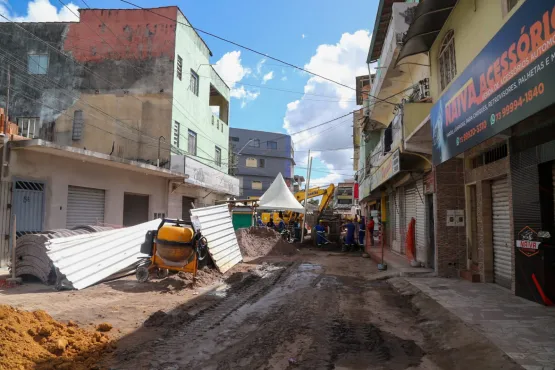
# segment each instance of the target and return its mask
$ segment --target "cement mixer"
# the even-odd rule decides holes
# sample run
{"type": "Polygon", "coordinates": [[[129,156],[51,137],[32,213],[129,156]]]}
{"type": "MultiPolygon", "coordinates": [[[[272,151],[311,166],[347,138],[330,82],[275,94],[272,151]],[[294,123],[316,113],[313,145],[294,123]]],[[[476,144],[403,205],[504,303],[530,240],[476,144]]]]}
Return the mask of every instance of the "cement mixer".
{"type": "Polygon", "coordinates": [[[148,281],[151,275],[155,273],[157,277],[161,279],[167,277],[170,271],[184,272],[193,273],[193,280],[196,276],[199,265],[206,265],[210,259],[207,246],[207,240],[202,235],[199,230],[195,230],[194,226],[191,222],[175,219],[163,219],[157,230],[148,231],[146,237],[145,242],[141,247],[141,252],[148,255],[150,257],[144,257],[136,271],[136,277],[139,282],[144,282],[148,281]]]}

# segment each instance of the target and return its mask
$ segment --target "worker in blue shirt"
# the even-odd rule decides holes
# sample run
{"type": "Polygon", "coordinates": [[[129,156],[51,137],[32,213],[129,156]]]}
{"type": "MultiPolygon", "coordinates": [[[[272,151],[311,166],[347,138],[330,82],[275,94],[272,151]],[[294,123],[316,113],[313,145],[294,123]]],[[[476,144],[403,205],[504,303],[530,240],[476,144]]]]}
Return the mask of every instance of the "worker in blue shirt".
{"type": "Polygon", "coordinates": [[[359,245],[364,252],[365,246],[365,222],[364,217],[361,217],[359,223],[358,227],[359,225],[358,241],[359,245]]]}
{"type": "Polygon", "coordinates": [[[323,225],[323,221],[321,220],[320,220],[318,225],[315,226],[314,229],[316,233],[317,239],[317,244],[319,247],[323,245],[323,243],[324,245],[326,240],[324,234],[325,236],[326,229],[323,225]]]}
{"type": "Polygon", "coordinates": [[[279,223],[278,224],[277,231],[279,232],[283,232],[281,231],[285,230],[286,226],[285,221],[284,223],[283,219],[280,219],[279,223]]]}
{"type": "Polygon", "coordinates": [[[343,251],[346,251],[346,247],[350,249],[353,245],[355,240],[354,238],[355,232],[356,227],[352,220],[348,220],[348,222],[342,226],[345,228],[347,233],[346,232],[345,242],[343,247],[343,251]]]}
{"type": "Polygon", "coordinates": [[[264,226],[263,222],[262,221],[261,217],[258,217],[257,220],[257,225],[260,227],[264,226]]]}
{"type": "Polygon", "coordinates": [[[275,225],[276,226],[273,220],[273,218],[270,218],[269,222],[265,225],[269,228],[275,229],[275,225]]]}

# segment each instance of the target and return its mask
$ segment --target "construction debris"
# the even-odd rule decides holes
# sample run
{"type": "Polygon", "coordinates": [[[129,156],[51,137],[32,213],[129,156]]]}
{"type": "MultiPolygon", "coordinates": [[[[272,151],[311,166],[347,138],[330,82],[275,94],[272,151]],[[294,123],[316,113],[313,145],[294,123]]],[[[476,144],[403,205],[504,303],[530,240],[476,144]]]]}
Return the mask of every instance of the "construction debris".
{"type": "Polygon", "coordinates": [[[99,332],[91,332],[80,328],[76,325],[64,324],[56,321],[44,311],[36,311],[32,312],[22,311],[9,306],[0,305],[0,368],[5,369],[89,369],[94,368],[104,354],[113,350],[116,346],[107,335],[99,332]]]}
{"type": "Polygon", "coordinates": [[[237,229],[236,233],[239,246],[243,255],[249,257],[261,257],[269,255],[292,255],[297,253],[297,249],[294,245],[287,242],[283,239],[279,233],[272,229],[265,227],[250,227],[250,228],[237,229]]]}
{"type": "Polygon", "coordinates": [[[56,284],[56,274],[52,262],[47,254],[46,244],[49,240],[85,234],[94,233],[113,229],[108,227],[84,225],[85,226],[78,226],[72,229],[60,229],[48,231],[37,234],[30,234],[19,237],[16,244],[16,276],[23,278],[31,275],[46,284],[56,284]]]}

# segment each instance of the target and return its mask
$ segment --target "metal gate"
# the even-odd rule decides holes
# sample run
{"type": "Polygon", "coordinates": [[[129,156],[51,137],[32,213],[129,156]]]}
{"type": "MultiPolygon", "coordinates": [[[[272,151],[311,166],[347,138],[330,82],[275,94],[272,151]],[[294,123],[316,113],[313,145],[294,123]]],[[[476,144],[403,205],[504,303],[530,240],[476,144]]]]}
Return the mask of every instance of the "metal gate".
{"type": "Polygon", "coordinates": [[[511,288],[512,272],[511,245],[510,237],[511,233],[510,226],[509,193],[509,189],[507,179],[505,178],[493,182],[491,187],[492,195],[492,216],[494,263],[494,282],[507,288],[511,288]]]}
{"type": "Polygon", "coordinates": [[[425,201],[423,180],[418,180],[416,183],[416,192],[415,196],[416,208],[416,239],[415,237],[416,245],[416,260],[425,264],[428,263],[427,259],[426,224],[427,217],[426,216],[426,206],[425,201]]]}
{"type": "Polygon", "coordinates": [[[45,184],[42,182],[15,180],[13,186],[13,213],[17,216],[16,227],[16,232],[17,236],[43,231],[44,211],[44,194],[45,184]]]}
{"type": "Polygon", "coordinates": [[[68,186],[68,197],[66,221],[66,227],[71,228],[80,225],[102,225],[104,222],[105,196],[105,190],[101,189],[88,188],[73,186],[68,186]]]}
{"type": "Polygon", "coordinates": [[[404,248],[403,244],[404,238],[404,215],[405,193],[403,187],[396,188],[394,200],[393,209],[395,220],[395,228],[394,243],[392,243],[392,249],[399,253],[404,253],[404,248]]]}

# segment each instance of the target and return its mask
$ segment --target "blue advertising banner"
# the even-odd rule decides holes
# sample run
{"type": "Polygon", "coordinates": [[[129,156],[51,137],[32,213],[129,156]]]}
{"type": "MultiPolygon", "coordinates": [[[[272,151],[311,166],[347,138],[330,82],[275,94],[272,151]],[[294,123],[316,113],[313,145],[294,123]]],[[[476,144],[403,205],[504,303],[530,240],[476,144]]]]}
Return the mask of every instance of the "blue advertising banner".
{"type": "Polygon", "coordinates": [[[451,85],[433,107],[431,113],[431,119],[433,138],[433,164],[438,165],[510,127],[555,102],[555,23],[555,0],[526,0],[479,54],[451,85]]]}

